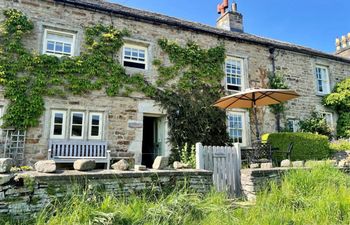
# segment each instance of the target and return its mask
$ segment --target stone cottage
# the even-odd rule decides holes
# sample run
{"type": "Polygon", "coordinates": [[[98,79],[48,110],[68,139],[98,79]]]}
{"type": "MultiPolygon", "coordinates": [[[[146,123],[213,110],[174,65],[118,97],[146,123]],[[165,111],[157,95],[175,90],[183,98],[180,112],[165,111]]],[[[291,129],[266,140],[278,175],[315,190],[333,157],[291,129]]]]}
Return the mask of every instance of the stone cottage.
{"type": "MultiPolygon", "coordinates": [[[[263,86],[265,71],[279,70],[283,73],[290,88],[297,90],[301,97],[288,103],[286,118],[291,129],[297,131],[297,121],[306,117],[314,110],[322,112],[331,126],[335,126],[337,118],[335,113],[323,107],[321,103],[322,96],[329,93],[336,83],[350,75],[350,62],[344,45],[338,49],[339,55],[329,54],[305,47],[252,35],[244,32],[243,16],[238,12],[236,3],[229,10],[227,1],[218,7],[220,14],[216,28],[159,14],[130,8],[100,0],[0,0],[0,10],[12,8],[22,11],[34,24],[34,33],[24,41],[28,49],[45,54],[76,56],[82,51],[84,27],[98,23],[112,25],[118,29],[127,28],[132,35],[125,39],[125,44],[119,54],[119,60],[130,74],[141,73],[150,81],[157,79],[157,72],[152,63],[152,59],[161,57],[161,50],[157,43],[157,39],[166,38],[184,45],[189,39],[204,47],[213,47],[224,41],[227,54],[226,61],[223,67],[227,77],[222,83],[228,92],[232,93],[250,88],[263,86]]],[[[24,163],[31,164],[36,161],[47,157],[49,140],[62,140],[107,141],[113,157],[134,157],[136,163],[148,164],[156,155],[169,155],[170,147],[166,140],[168,131],[166,113],[153,101],[141,95],[133,95],[129,97],[107,97],[105,93],[96,91],[91,94],[79,97],[71,96],[66,99],[49,97],[45,99],[45,112],[41,119],[40,125],[27,131],[25,145],[23,158],[24,163]]],[[[247,110],[233,110],[228,113],[228,131],[233,139],[245,145],[249,145],[251,138],[250,121],[247,110]]],[[[275,130],[274,116],[266,109],[262,124],[264,132],[270,132],[275,130]]],[[[6,110],[7,100],[0,96],[1,114],[6,110]]],[[[0,20],[5,19],[1,13],[0,20]]]]}

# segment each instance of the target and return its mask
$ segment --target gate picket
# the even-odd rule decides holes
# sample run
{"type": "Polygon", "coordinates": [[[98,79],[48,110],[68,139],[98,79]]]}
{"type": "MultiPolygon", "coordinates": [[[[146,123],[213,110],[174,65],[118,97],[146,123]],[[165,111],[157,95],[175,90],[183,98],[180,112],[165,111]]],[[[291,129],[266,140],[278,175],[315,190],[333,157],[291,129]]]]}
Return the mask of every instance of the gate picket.
{"type": "Polygon", "coordinates": [[[202,146],[200,143],[196,145],[197,154],[202,154],[197,159],[204,161],[197,164],[197,169],[202,169],[213,171],[213,183],[217,190],[218,191],[223,192],[225,191],[231,197],[239,197],[241,193],[240,184],[240,170],[241,166],[240,147],[237,143],[235,147],[221,146],[202,146]],[[198,167],[203,167],[199,168],[198,167]]]}

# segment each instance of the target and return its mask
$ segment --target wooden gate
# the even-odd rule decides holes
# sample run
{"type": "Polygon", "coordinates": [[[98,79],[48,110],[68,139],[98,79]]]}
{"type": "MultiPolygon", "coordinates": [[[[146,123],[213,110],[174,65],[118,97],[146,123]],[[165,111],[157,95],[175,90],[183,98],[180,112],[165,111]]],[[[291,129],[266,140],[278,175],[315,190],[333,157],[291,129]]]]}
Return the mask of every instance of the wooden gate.
{"type": "Polygon", "coordinates": [[[235,144],[234,148],[225,146],[224,147],[216,146],[204,146],[200,143],[196,143],[196,169],[203,169],[213,171],[213,183],[217,190],[221,192],[226,192],[231,197],[239,197],[241,194],[241,182],[240,178],[241,160],[241,153],[239,144],[235,144]]]}

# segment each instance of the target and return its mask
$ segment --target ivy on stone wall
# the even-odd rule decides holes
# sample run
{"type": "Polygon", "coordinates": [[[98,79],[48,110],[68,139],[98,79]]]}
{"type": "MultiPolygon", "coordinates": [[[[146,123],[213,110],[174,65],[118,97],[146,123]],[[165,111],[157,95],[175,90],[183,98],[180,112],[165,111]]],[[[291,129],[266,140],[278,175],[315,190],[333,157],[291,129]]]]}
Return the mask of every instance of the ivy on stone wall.
{"type": "Polygon", "coordinates": [[[225,76],[223,69],[225,57],[225,50],[223,46],[219,46],[207,49],[200,48],[197,44],[190,42],[183,46],[165,39],[161,39],[158,44],[167,55],[171,65],[167,66],[159,59],[154,61],[154,65],[157,67],[159,75],[157,83],[159,89],[154,98],[168,111],[168,120],[170,129],[169,140],[173,147],[173,155],[175,159],[179,159],[179,150],[183,148],[186,144],[189,146],[193,145],[197,142],[213,145],[225,145],[230,143],[230,139],[227,132],[227,126],[226,113],[212,106],[212,104],[224,94],[224,91],[221,82],[225,76]]]}
{"type": "Polygon", "coordinates": [[[341,137],[350,137],[350,78],[348,78],[338,83],[334,89],[332,93],[324,97],[323,102],[324,105],[329,107],[338,112],[339,116],[338,122],[337,125],[337,135],[341,137]]]}
{"type": "Polygon", "coordinates": [[[40,55],[27,50],[22,43],[22,39],[32,32],[34,25],[22,12],[12,9],[4,11],[5,21],[1,24],[0,35],[0,84],[4,86],[5,96],[9,101],[9,105],[3,118],[4,122],[4,127],[13,127],[17,129],[25,129],[38,125],[40,117],[45,109],[44,106],[44,96],[56,96],[65,97],[67,92],[77,95],[86,94],[94,90],[98,90],[105,89],[107,96],[126,95],[135,90],[140,91],[144,91],[150,95],[155,91],[152,87],[145,84],[143,77],[139,75],[131,76],[127,75],[124,68],[117,61],[114,56],[123,45],[123,37],[127,36],[128,32],[124,30],[120,31],[110,26],[106,26],[98,25],[86,28],[85,37],[85,51],[80,56],[59,58],[55,56],[45,55],[40,55]]]}

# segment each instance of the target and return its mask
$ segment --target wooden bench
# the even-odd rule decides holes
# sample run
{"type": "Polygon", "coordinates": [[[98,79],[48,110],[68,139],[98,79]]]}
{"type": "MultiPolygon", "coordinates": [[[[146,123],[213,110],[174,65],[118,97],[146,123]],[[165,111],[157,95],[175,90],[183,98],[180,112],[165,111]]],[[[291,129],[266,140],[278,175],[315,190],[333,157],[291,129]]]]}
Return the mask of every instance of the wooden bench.
{"type": "Polygon", "coordinates": [[[107,163],[107,169],[111,168],[110,167],[110,150],[107,150],[107,142],[103,141],[83,141],[53,140],[49,141],[48,159],[53,160],[58,163],[72,163],[79,159],[91,159],[96,161],[96,163],[107,163]]]}

